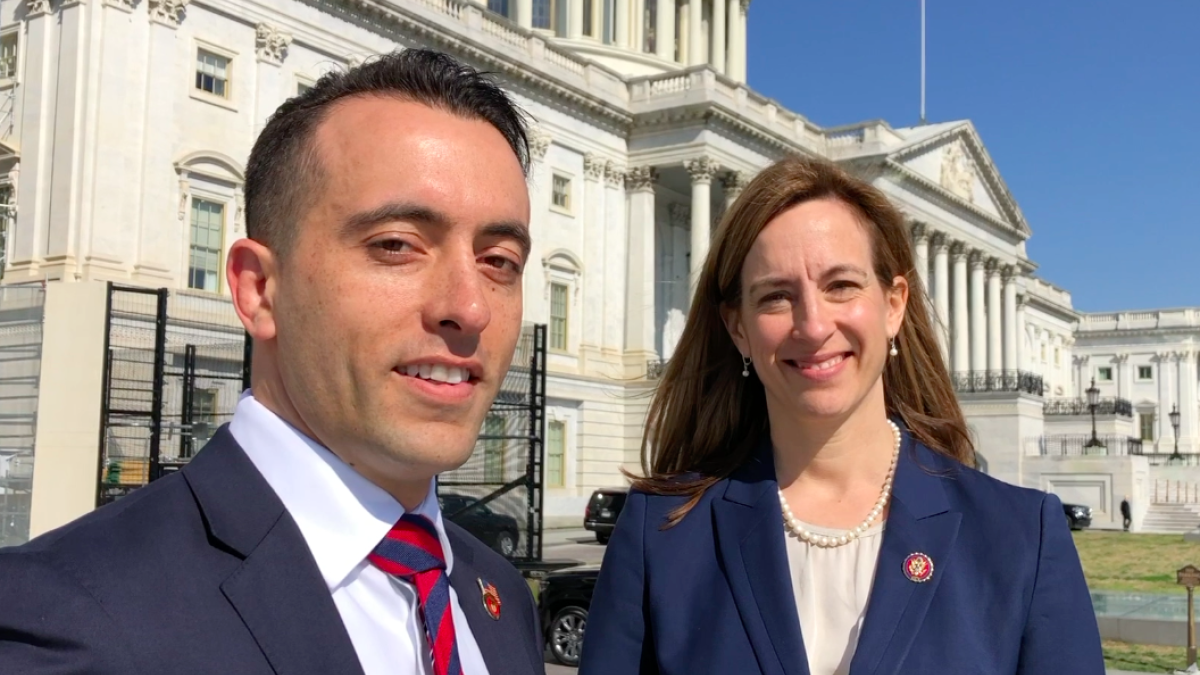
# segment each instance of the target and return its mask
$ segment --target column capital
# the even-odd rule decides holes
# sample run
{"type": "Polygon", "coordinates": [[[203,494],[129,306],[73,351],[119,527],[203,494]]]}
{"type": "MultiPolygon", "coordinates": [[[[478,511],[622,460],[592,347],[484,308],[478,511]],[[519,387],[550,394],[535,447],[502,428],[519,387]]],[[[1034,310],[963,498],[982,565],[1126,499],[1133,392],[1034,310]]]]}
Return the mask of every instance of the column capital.
{"type": "Polygon", "coordinates": [[[1018,276],[1016,265],[1006,264],[1001,267],[1001,272],[1003,280],[1006,284],[1012,284],[1018,276]]]}
{"type": "Polygon", "coordinates": [[[938,231],[931,231],[930,238],[931,245],[935,252],[939,252],[948,250],[950,243],[945,233],[938,231]]]}
{"type": "Polygon", "coordinates": [[[925,223],[918,221],[912,221],[910,229],[912,237],[915,243],[923,241],[928,242],[931,236],[931,231],[925,223]]]}
{"type": "Polygon", "coordinates": [[[950,253],[953,257],[956,263],[962,260],[967,256],[968,250],[965,244],[960,241],[952,241],[949,246],[950,253]]]}
{"type": "Polygon", "coordinates": [[[693,184],[702,183],[710,183],[720,166],[715,160],[706,155],[702,155],[694,159],[684,161],[684,167],[691,177],[693,184]]]}
{"type": "MultiPolygon", "coordinates": [[[[177,28],[185,16],[187,6],[190,0],[149,0],[149,18],[151,22],[159,23],[170,28],[177,28]]],[[[48,4],[49,0],[38,0],[39,2],[44,1],[48,4]]]]}
{"type": "Polygon", "coordinates": [[[1128,361],[1130,354],[1128,353],[1119,353],[1114,355],[1113,359],[1113,363],[1120,365],[1125,363],[1128,361]]]}
{"type": "Polygon", "coordinates": [[[748,13],[748,10],[751,0],[735,0],[739,3],[741,11],[744,13],[742,14],[748,13]]]}
{"type": "Polygon", "coordinates": [[[610,160],[605,163],[605,175],[606,181],[610,186],[619,188],[624,185],[626,176],[625,170],[614,162],[610,160]]]}
{"type": "Polygon", "coordinates": [[[727,190],[740,192],[747,186],[750,180],[750,173],[739,170],[730,170],[722,174],[721,181],[723,187],[727,190]]]}
{"type": "Polygon", "coordinates": [[[985,262],[985,267],[989,277],[999,277],[1001,274],[1001,265],[999,259],[992,257],[988,257],[985,262]]]}
{"type": "Polygon", "coordinates": [[[668,206],[668,217],[672,226],[677,227],[685,227],[690,225],[691,209],[686,205],[677,203],[673,203],[668,206]]]}
{"type": "Polygon", "coordinates": [[[584,171],[587,178],[596,181],[603,179],[606,164],[606,160],[594,153],[588,153],[584,154],[583,161],[584,171]]]}
{"type": "Polygon", "coordinates": [[[625,179],[627,188],[633,191],[653,191],[654,185],[657,179],[657,172],[655,168],[651,166],[639,166],[635,167],[630,167],[626,172],[625,179]]]}
{"type": "Polygon", "coordinates": [[[1019,293],[1017,296],[1017,305],[1018,311],[1023,311],[1025,307],[1029,304],[1029,299],[1027,294],[1023,293],[1019,293]]]}
{"type": "Polygon", "coordinates": [[[27,6],[27,18],[31,18],[52,13],[53,9],[51,0],[29,0],[27,6]]]}
{"type": "Polygon", "coordinates": [[[256,25],[256,53],[258,61],[275,65],[281,65],[287,56],[288,49],[293,40],[292,35],[269,23],[261,22],[256,25]]]}
{"type": "Polygon", "coordinates": [[[528,135],[528,143],[530,158],[533,162],[540,162],[544,159],[553,140],[552,135],[540,127],[535,127],[528,135]]]}
{"type": "Polygon", "coordinates": [[[972,249],[967,256],[972,270],[982,269],[985,263],[983,252],[977,249],[972,249]]]}

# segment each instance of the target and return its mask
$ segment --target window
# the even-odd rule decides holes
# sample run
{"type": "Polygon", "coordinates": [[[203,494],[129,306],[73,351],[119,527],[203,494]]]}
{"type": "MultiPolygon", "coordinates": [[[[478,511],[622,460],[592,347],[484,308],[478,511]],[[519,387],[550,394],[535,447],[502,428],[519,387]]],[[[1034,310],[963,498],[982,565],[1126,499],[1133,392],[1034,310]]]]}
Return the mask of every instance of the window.
{"type": "Polygon", "coordinates": [[[481,434],[483,442],[484,456],[484,481],[491,483],[504,483],[505,421],[503,416],[492,414],[486,417],[481,434]]]}
{"type": "Polygon", "coordinates": [[[1113,367],[1099,367],[1097,370],[1097,380],[1105,382],[1112,381],[1113,377],[1113,367]]]}
{"type": "Polygon", "coordinates": [[[191,447],[193,454],[205,445],[216,431],[218,426],[217,413],[217,407],[218,391],[214,389],[207,389],[195,388],[192,393],[191,407],[192,419],[191,447]]]}
{"type": "Polygon", "coordinates": [[[197,56],[196,77],[195,88],[222,98],[228,98],[229,65],[231,59],[203,49],[198,49],[197,56]]]}
{"type": "Polygon", "coordinates": [[[532,27],[536,29],[551,30],[555,30],[556,18],[556,0],[533,0],[532,11],[532,27]]]}
{"type": "Polygon", "coordinates": [[[488,0],[487,6],[490,11],[505,17],[509,17],[509,0],[488,0]]]}
{"type": "Polygon", "coordinates": [[[549,347],[554,350],[563,351],[568,350],[568,286],[564,284],[551,283],[550,314],[550,326],[549,347]]]}
{"type": "Polygon", "coordinates": [[[553,175],[552,196],[552,202],[553,206],[561,210],[569,212],[571,207],[570,190],[571,192],[571,182],[570,178],[557,174],[553,175]]]}
{"type": "Polygon", "coordinates": [[[582,0],[582,30],[584,35],[595,37],[595,32],[594,9],[595,4],[594,0],[582,0]]]}
{"type": "Polygon", "coordinates": [[[561,421],[550,421],[547,426],[545,473],[545,486],[550,487],[562,487],[564,483],[565,431],[565,424],[561,421]]]}
{"type": "Polygon", "coordinates": [[[1140,414],[1140,436],[1143,441],[1153,442],[1155,438],[1155,417],[1154,413],[1145,412],[1140,414]]]}
{"type": "Polygon", "coordinates": [[[215,292],[219,290],[224,219],[224,204],[194,197],[192,201],[188,283],[188,288],[215,292]]]}
{"type": "Polygon", "coordinates": [[[301,95],[312,88],[311,84],[304,82],[298,82],[297,87],[297,95],[301,95]]]}
{"type": "Polygon", "coordinates": [[[16,30],[0,35],[0,80],[15,79],[17,74],[18,58],[18,38],[19,34],[16,30]]]}
{"type": "Polygon", "coordinates": [[[1146,365],[1144,366],[1139,366],[1137,371],[1139,380],[1153,380],[1153,366],[1146,365]]]}

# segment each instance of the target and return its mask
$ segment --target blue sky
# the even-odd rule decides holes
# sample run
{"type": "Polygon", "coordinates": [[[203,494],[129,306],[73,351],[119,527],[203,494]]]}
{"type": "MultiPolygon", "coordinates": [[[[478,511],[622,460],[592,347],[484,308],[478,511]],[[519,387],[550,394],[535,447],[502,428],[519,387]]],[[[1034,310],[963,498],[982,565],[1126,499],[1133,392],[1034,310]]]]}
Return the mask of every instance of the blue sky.
{"type": "MultiPolygon", "coordinates": [[[[1200,3],[1193,0],[1073,0],[1065,3],[1040,0],[927,0],[927,118],[932,122],[971,118],[1034,231],[1027,248],[1040,276],[1071,291],[1076,309],[1091,311],[1200,305],[1200,3]]],[[[919,121],[920,0],[753,0],[749,12],[749,84],[824,127],[880,118],[900,127],[919,121]]]]}

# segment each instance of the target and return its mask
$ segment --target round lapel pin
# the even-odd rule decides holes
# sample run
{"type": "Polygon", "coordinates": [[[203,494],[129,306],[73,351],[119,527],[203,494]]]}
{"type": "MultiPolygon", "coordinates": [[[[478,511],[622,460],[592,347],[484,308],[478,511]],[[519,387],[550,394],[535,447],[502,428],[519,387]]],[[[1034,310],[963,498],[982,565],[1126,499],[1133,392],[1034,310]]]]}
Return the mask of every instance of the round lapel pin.
{"type": "Polygon", "coordinates": [[[932,559],[927,555],[923,553],[916,552],[909,555],[904,562],[904,573],[910,581],[917,583],[922,583],[927,581],[932,577],[934,566],[932,559]]]}
{"type": "Polygon", "coordinates": [[[501,600],[498,591],[494,585],[490,583],[486,583],[481,577],[477,581],[481,591],[483,605],[487,613],[493,620],[500,620],[501,600]]]}

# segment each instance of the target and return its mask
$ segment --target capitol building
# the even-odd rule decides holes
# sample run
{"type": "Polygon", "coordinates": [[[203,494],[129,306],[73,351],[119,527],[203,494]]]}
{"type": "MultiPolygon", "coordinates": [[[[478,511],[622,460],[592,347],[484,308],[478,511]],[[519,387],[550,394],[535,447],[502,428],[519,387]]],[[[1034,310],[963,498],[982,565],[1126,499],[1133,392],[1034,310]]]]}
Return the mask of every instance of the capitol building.
{"type": "MultiPolygon", "coordinates": [[[[755,172],[791,153],[830,158],[883,190],[906,215],[928,302],[943,326],[942,344],[977,444],[981,468],[1007,481],[1047,490],[1094,509],[1096,527],[1121,525],[1117,504],[1131,494],[1139,524],[1154,505],[1200,481],[1200,407],[1197,400],[1200,308],[1143,309],[1091,314],[1074,310],[1069,292],[1042,279],[1025,245],[1038,229],[1065,225],[1027,222],[976,128],[967,120],[895,128],[881,119],[824,128],[748,87],[746,28],[754,9],[749,0],[91,0],[23,0],[0,4],[0,202],[6,204],[0,344],[41,363],[32,373],[0,360],[0,397],[36,385],[19,424],[0,418],[13,476],[21,447],[33,450],[31,533],[41,532],[95,505],[98,416],[116,404],[100,395],[103,356],[111,298],[105,282],[170,291],[228,328],[234,320],[223,279],[224,251],[243,234],[244,165],[256,136],[277,106],[331,71],[398,48],[431,47],[495,74],[531,118],[532,253],[525,275],[526,321],[548,326],[544,476],[546,522],[578,523],[593,488],[625,484],[619,469],[637,467],[647,396],[680,337],[695,275],[707,252],[714,224],[755,172]]],[[[214,409],[232,409],[237,381],[187,393],[214,409]]]]}

